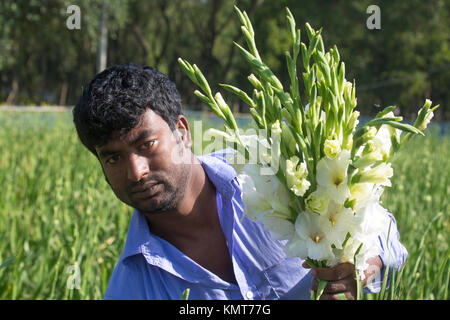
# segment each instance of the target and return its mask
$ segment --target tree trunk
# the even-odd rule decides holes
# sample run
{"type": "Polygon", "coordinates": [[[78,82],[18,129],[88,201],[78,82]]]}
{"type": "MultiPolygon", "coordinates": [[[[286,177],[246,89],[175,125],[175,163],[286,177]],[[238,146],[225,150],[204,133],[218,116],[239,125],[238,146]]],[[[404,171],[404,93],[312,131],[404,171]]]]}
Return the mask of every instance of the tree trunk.
{"type": "Polygon", "coordinates": [[[68,84],[67,80],[64,80],[61,87],[61,90],[59,102],[59,106],[65,106],[66,104],[68,88],[68,84]]]}
{"type": "Polygon", "coordinates": [[[100,25],[100,32],[99,47],[98,52],[97,67],[97,71],[98,73],[106,69],[107,61],[107,31],[108,33],[107,26],[107,15],[105,1],[103,0],[102,3],[102,7],[100,25]]]}
{"type": "Polygon", "coordinates": [[[148,52],[148,48],[151,46],[142,34],[142,31],[139,25],[138,24],[134,24],[132,28],[134,34],[139,45],[141,46],[142,50],[142,64],[145,65],[147,64],[148,52]]]}
{"type": "Polygon", "coordinates": [[[16,75],[14,75],[13,80],[11,85],[11,89],[10,93],[9,93],[6,101],[6,105],[15,105],[16,103],[16,98],[18,93],[19,87],[19,83],[16,75]]]}

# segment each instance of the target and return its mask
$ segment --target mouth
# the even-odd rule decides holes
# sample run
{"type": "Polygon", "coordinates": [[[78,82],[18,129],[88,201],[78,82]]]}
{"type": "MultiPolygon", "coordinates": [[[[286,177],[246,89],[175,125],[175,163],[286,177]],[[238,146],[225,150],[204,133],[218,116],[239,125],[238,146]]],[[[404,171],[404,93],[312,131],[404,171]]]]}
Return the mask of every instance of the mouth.
{"type": "Polygon", "coordinates": [[[147,186],[143,186],[138,189],[136,189],[133,191],[132,192],[133,197],[137,199],[141,200],[153,197],[159,190],[159,186],[162,184],[160,183],[155,183],[147,186]]]}
{"type": "Polygon", "coordinates": [[[146,183],[135,186],[130,190],[132,194],[143,192],[147,190],[157,184],[159,183],[157,182],[146,182],[146,183]]]}

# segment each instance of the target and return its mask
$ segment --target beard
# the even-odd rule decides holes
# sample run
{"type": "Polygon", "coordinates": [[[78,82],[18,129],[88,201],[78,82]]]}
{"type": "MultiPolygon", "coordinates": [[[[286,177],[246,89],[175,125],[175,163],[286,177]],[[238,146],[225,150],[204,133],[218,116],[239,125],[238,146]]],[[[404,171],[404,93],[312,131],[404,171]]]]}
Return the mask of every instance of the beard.
{"type": "Polygon", "coordinates": [[[148,177],[140,181],[140,183],[132,185],[126,188],[126,192],[128,196],[129,202],[128,204],[143,214],[159,214],[174,210],[185,196],[190,175],[190,171],[187,165],[176,165],[171,172],[170,176],[157,173],[153,173],[152,177],[148,177]],[[147,199],[135,199],[130,191],[134,186],[147,183],[147,182],[151,181],[158,184],[157,190],[154,195],[147,199]]]}

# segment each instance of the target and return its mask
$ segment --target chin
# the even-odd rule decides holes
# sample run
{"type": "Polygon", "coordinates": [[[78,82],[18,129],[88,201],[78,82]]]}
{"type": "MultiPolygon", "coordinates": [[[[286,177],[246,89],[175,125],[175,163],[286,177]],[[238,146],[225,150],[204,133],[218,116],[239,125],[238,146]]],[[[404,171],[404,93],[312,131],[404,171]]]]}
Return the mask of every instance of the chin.
{"type": "Polygon", "coordinates": [[[164,213],[173,210],[177,207],[177,201],[175,201],[176,196],[174,195],[170,195],[164,199],[160,199],[161,195],[155,197],[136,204],[132,206],[140,212],[146,214],[153,214],[164,213]]]}

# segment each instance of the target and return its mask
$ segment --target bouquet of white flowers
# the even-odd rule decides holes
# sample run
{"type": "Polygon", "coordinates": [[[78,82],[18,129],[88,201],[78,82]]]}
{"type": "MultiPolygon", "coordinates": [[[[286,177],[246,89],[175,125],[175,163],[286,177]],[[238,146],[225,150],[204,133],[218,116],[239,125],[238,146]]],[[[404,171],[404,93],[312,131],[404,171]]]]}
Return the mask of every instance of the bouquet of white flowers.
{"type": "Polygon", "coordinates": [[[308,45],[300,41],[300,32],[290,11],[286,9],[288,30],[292,46],[292,53],[286,51],[286,59],[290,80],[289,91],[285,88],[267,65],[263,62],[255,44],[255,34],[247,14],[236,7],[247,49],[235,43],[253,70],[248,79],[254,87],[251,97],[239,88],[230,85],[220,84],[223,88],[233,93],[249,106],[255,125],[263,134],[244,135],[220,92],[214,94],[199,68],[180,58],[179,63],[191,80],[198,85],[202,92],[196,90],[195,94],[214,112],[225,121],[225,131],[211,129],[212,133],[229,141],[245,161],[238,168],[238,179],[241,185],[246,216],[254,220],[260,221],[276,240],[287,240],[285,250],[288,255],[306,259],[311,267],[330,267],[343,262],[350,262],[354,264],[360,276],[364,277],[367,259],[378,254],[377,247],[378,236],[390,221],[385,209],[380,205],[380,197],[384,187],[391,185],[390,179],[394,173],[389,160],[413,134],[422,134],[438,105],[431,109],[431,101],[426,100],[413,126],[402,122],[402,117],[394,115],[395,106],[387,107],[362,126],[358,126],[359,111],[354,110],[357,104],[355,82],[351,83],[345,80],[345,63],[341,62],[337,46],[325,51],[320,29],[316,31],[307,23],[305,28],[308,40],[308,45]],[[297,68],[297,60],[300,55],[303,71],[300,78],[297,68]],[[300,79],[305,89],[300,93],[300,79]]]}

